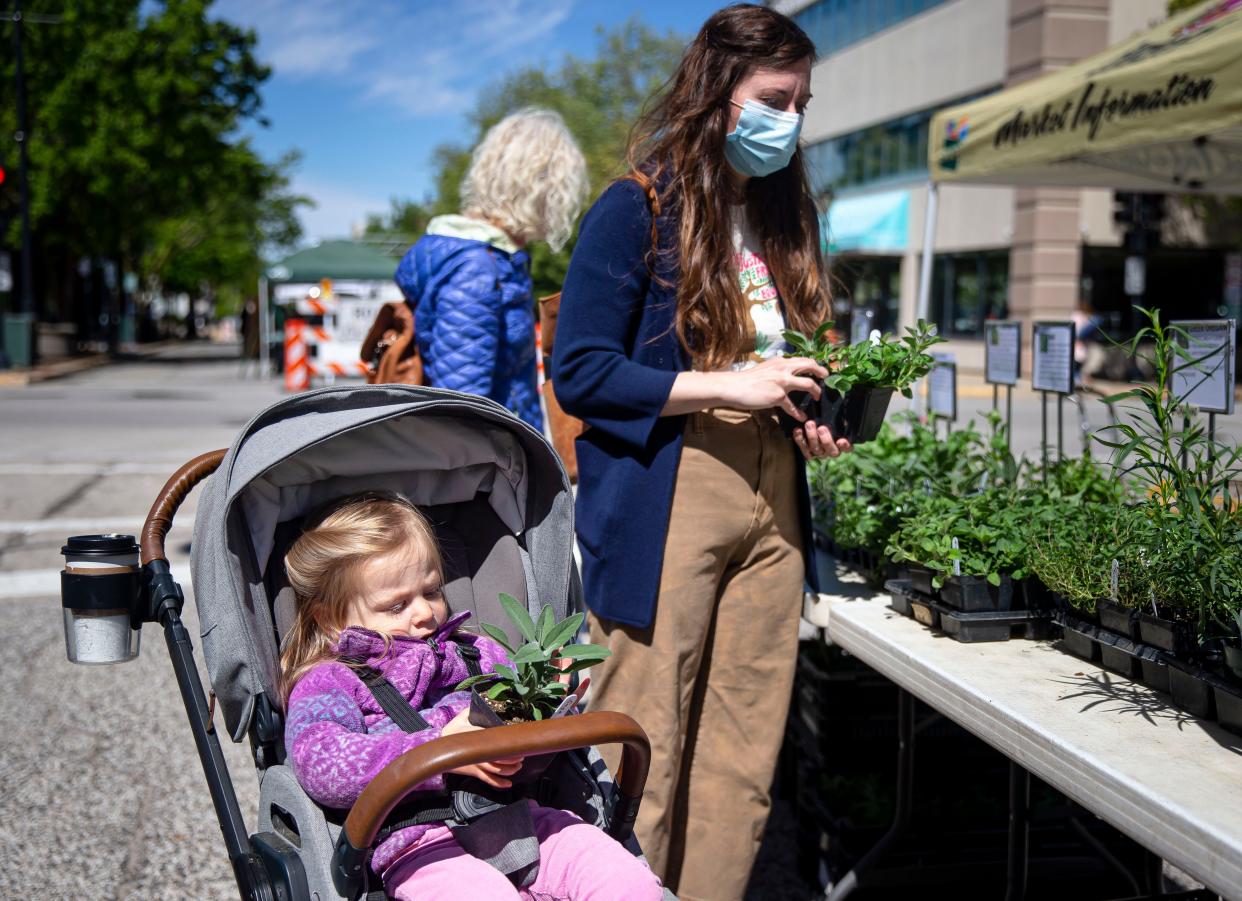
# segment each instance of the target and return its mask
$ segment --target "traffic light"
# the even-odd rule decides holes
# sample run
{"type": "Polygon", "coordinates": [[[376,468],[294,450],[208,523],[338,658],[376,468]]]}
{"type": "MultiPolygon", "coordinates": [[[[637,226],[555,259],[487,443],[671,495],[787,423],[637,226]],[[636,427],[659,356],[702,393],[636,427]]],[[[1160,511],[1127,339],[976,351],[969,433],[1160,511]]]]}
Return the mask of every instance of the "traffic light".
{"type": "Polygon", "coordinates": [[[6,179],[7,174],[5,166],[0,162],[0,185],[3,185],[6,179]]]}

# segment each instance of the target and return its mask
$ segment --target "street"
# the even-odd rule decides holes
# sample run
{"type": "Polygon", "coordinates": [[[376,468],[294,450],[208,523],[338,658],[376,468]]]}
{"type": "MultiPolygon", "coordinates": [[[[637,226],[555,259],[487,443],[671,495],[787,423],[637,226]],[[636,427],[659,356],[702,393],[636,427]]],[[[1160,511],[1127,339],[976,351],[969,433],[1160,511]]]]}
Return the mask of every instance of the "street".
{"type": "MultiPolygon", "coordinates": [[[[227,446],[251,415],[281,396],[279,384],[240,379],[234,348],[191,346],[145,362],[117,364],[62,380],[0,392],[0,630],[0,668],[6,674],[0,694],[4,754],[0,755],[0,896],[55,898],[236,898],[236,889],[159,627],[145,627],[139,659],[125,665],[104,668],[75,666],[66,662],[59,594],[60,547],[69,534],[115,531],[137,534],[149,506],[167,477],[183,462],[206,450],[227,446]]],[[[222,742],[247,820],[254,823],[258,790],[247,746],[222,742]]],[[[176,519],[167,545],[178,578],[188,574],[188,545],[196,497],[192,494],[176,519]]],[[[198,635],[192,602],[185,605],[191,635],[198,635]]]]}
{"type": "MultiPolygon", "coordinates": [[[[237,894],[159,628],[148,625],[138,661],[108,668],[75,667],[66,662],[59,597],[60,546],[70,534],[115,531],[137,534],[148,507],[167,477],[182,463],[203,451],[226,446],[254,413],[283,396],[279,382],[244,378],[232,348],[201,344],[178,347],[146,361],[120,363],[52,382],[0,391],[0,651],[3,752],[0,756],[0,897],[229,898],[237,894]]],[[[247,746],[224,741],[225,749],[248,824],[254,824],[257,788],[247,746]]],[[[1025,391],[1014,394],[1015,448],[1037,452],[1041,414],[1038,397],[1025,391]]],[[[174,571],[187,587],[188,545],[196,497],[192,494],[176,519],[168,545],[174,571]]],[[[963,386],[963,413],[990,407],[990,388],[974,383],[963,386]]],[[[1066,405],[1066,452],[1078,452],[1077,415],[1066,405]]],[[[1097,404],[1087,414],[1095,427],[1106,421],[1097,404]]],[[[192,634],[198,634],[191,602],[185,612],[192,634]]],[[[1237,436],[1237,415],[1221,428],[1237,436]]]]}

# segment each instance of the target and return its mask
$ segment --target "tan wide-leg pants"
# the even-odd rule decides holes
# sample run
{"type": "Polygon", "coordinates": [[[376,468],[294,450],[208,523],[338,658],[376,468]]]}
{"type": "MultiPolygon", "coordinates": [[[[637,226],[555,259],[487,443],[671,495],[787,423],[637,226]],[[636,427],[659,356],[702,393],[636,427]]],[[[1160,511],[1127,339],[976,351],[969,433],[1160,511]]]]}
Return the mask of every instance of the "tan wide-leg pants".
{"type": "Polygon", "coordinates": [[[591,617],[591,640],[609,647],[613,655],[593,671],[590,709],[625,711],[642,725],[652,742],[651,768],[637,823],[637,835],[655,872],[685,901],[728,901],[742,898],[769,811],[769,793],[792,690],[804,569],[796,490],[796,448],[769,414],[721,409],[690,415],[673,499],[655,618],[650,628],[639,629],[591,617]]]}

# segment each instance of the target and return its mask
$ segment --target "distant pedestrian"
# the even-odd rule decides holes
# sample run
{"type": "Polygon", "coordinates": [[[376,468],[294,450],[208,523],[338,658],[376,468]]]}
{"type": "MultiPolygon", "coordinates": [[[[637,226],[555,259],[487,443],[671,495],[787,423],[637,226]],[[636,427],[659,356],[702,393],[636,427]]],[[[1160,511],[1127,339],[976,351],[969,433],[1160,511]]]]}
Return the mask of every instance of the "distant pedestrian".
{"type": "Polygon", "coordinates": [[[808,358],[785,358],[784,328],[812,331],[828,316],[828,290],[816,213],[798,140],[809,93],[814,44],[791,19],[764,6],[739,4],[713,14],[688,47],[672,80],[631,142],[631,173],[607,189],[584,219],[567,276],[560,308],[552,374],[563,409],[589,426],[576,443],[579,474],[577,521],[592,639],[613,651],[596,676],[591,708],[627,712],[651,738],[651,769],[635,829],[649,861],[680,899],[741,899],[770,807],[769,793],[792,690],[804,578],[814,581],[804,457],[835,456],[851,446],[795,410],[788,393],[807,390],[817,397],[827,370],[808,358]],[[791,441],[777,423],[776,407],[802,422],[791,441]]]}
{"type": "Polygon", "coordinates": [[[559,113],[530,107],[510,115],[491,128],[476,148],[461,187],[462,213],[435,217],[398,266],[395,278],[413,312],[418,343],[428,385],[479,394],[497,401],[537,428],[542,426],[536,375],[533,298],[528,244],[543,240],[560,250],[570,237],[585,199],[588,181],[585,160],[559,113]]]}

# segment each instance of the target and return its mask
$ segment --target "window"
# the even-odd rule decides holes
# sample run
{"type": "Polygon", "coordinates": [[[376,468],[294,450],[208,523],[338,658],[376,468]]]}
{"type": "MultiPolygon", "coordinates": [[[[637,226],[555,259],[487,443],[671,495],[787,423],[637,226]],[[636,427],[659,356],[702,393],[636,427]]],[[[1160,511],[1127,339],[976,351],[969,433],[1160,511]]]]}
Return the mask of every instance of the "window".
{"type": "Polygon", "coordinates": [[[828,56],[940,4],[945,0],[819,0],[794,14],[792,18],[814,42],[819,56],[828,56]]]}
{"type": "Polygon", "coordinates": [[[947,103],[813,144],[803,148],[813,192],[820,193],[864,185],[883,180],[925,176],[930,121],[933,114],[942,108],[970,101],[993,92],[993,88],[947,103]]]}
{"type": "Polygon", "coordinates": [[[931,316],[946,337],[982,337],[984,323],[989,320],[1005,319],[1008,314],[1008,266],[1009,256],[1007,251],[935,255],[931,288],[931,316]]]}

